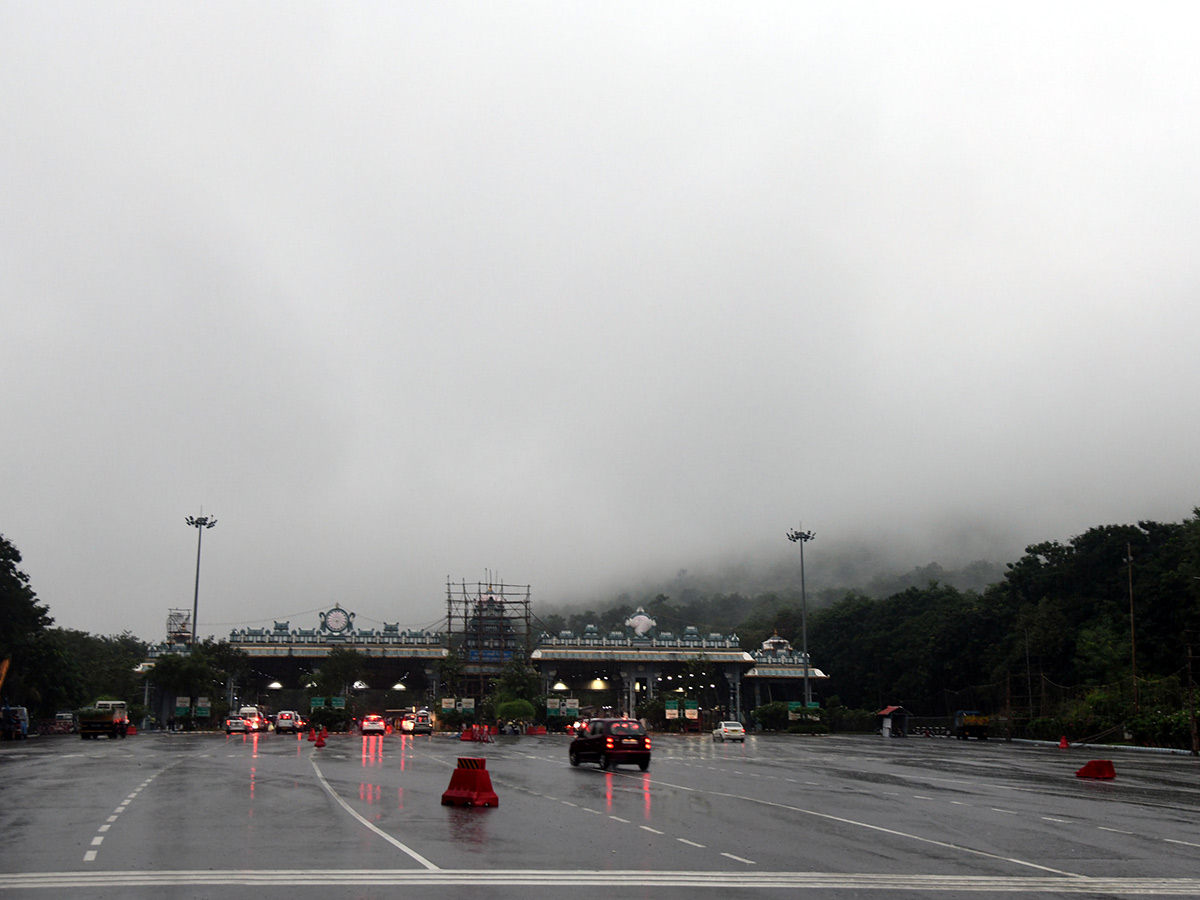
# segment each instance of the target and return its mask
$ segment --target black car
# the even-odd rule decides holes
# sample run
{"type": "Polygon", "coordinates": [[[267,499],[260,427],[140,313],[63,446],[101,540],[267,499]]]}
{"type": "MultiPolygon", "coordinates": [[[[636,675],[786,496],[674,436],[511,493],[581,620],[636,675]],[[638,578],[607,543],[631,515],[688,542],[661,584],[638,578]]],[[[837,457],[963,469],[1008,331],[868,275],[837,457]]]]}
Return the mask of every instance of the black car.
{"type": "Polygon", "coordinates": [[[605,770],[624,764],[637,764],[642,771],[648,770],[651,756],[651,739],[637,719],[591,719],[581,725],[569,747],[569,761],[573,767],[585,761],[595,761],[605,770]]]}

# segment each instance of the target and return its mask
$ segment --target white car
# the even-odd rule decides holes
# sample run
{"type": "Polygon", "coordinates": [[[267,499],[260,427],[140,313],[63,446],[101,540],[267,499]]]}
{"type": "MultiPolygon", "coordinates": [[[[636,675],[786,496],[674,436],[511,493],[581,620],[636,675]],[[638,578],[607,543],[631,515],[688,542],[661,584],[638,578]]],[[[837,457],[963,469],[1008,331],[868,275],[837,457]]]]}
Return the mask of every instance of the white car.
{"type": "Polygon", "coordinates": [[[360,729],[362,734],[378,734],[382,735],[386,733],[386,723],[382,716],[375,714],[364,716],[360,724],[360,729]]]}
{"type": "Polygon", "coordinates": [[[744,728],[740,722],[732,721],[725,721],[720,723],[712,732],[713,741],[719,740],[723,742],[727,740],[745,742],[745,732],[744,728]]]}

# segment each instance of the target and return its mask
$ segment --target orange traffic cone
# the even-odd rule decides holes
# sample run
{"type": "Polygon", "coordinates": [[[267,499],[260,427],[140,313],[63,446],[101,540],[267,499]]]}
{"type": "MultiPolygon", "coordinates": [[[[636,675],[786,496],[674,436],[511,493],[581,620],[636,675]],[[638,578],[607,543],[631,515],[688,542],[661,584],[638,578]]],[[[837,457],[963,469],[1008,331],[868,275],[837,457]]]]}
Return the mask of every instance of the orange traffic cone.
{"type": "Polygon", "coordinates": [[[316,740],[316,736],[315,729],[310,728],[307,739],[309,742],[313,742],[316,740]]]}
{"type": "Polygon", "coordinates": [[[442,795],[441,805],[450,805],[498,807],[498,798],[493,789],[484,758],[458,758],[458,766],[453,772],[449,787],[442,795]]]}
{"type": "Polygon", "coordinates": [[[322,748],[326,746],[325,739],[325,731],[323,728],[321,732],[317,735],[314,746],[318,748],[322,748]]]}
{"type": "Polygon", "coordinates": [[[1069,749],[1069,744],[1066,736],[1065,735],[1061,737],[1059,745],[1059,749],[1069,749]]]}

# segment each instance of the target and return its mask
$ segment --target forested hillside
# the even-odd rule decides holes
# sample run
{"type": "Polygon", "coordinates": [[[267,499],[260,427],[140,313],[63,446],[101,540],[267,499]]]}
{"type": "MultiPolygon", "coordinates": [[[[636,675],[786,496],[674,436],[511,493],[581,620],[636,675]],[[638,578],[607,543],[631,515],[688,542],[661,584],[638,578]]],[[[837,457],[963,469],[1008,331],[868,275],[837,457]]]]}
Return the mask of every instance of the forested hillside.
{"type": "MultiPolygon", "coordinates": [[[[1194,648],[1200,628],[1200,517],[1199,509],[1183,522],[1096,526],[1066,542],[1051,541],[1030,545],[1019,559],[1001,568],[978,562],[963,572],[948,572],[933,564],[895,579],[876,577],[870,587],[907,585],[883,597],[861,589],[808,592],[808,646],[814,665],[830,675],[822,700],[865,710],[899,702],[918,715],[945,715],[957,708],[978,707],[1009,716],[1027,730],[1072,728],[1079,733],[1117,728],[1176,734],[1190,727],[1189,644],[1194,648]],[[955,587],[951,582],[973,577],[977,587],[955,587]],[[989,585],[977,583],[982,572],[996,575],[989,585]],[[913,575],[928,576],[916,584],[913,575]]],[[[801,600],[799,588],[756,595],[683,593],[677,600],[664,594],[646,598],[621,597],[610,609],[544,617],[547,631],[596,623],[603,631],[618,626],[640,604],[666,628],[694,624],[704,631],[737,632],[745,649],[752,650],[774,631],[800,646],[801,600]]]]}

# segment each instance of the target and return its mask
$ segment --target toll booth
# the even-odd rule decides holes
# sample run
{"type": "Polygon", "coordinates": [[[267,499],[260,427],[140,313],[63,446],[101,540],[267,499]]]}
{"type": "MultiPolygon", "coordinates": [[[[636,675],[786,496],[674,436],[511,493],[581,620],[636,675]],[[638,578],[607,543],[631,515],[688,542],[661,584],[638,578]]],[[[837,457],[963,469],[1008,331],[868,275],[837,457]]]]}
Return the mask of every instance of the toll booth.
{"type": "Polygon", "coordinates": [[[884,708],[877,713],[880,723],[880,732],[883,737],[908,737],[908,721],[910,717],[910,713],[902,707],[893,705],[884,708]]]}

